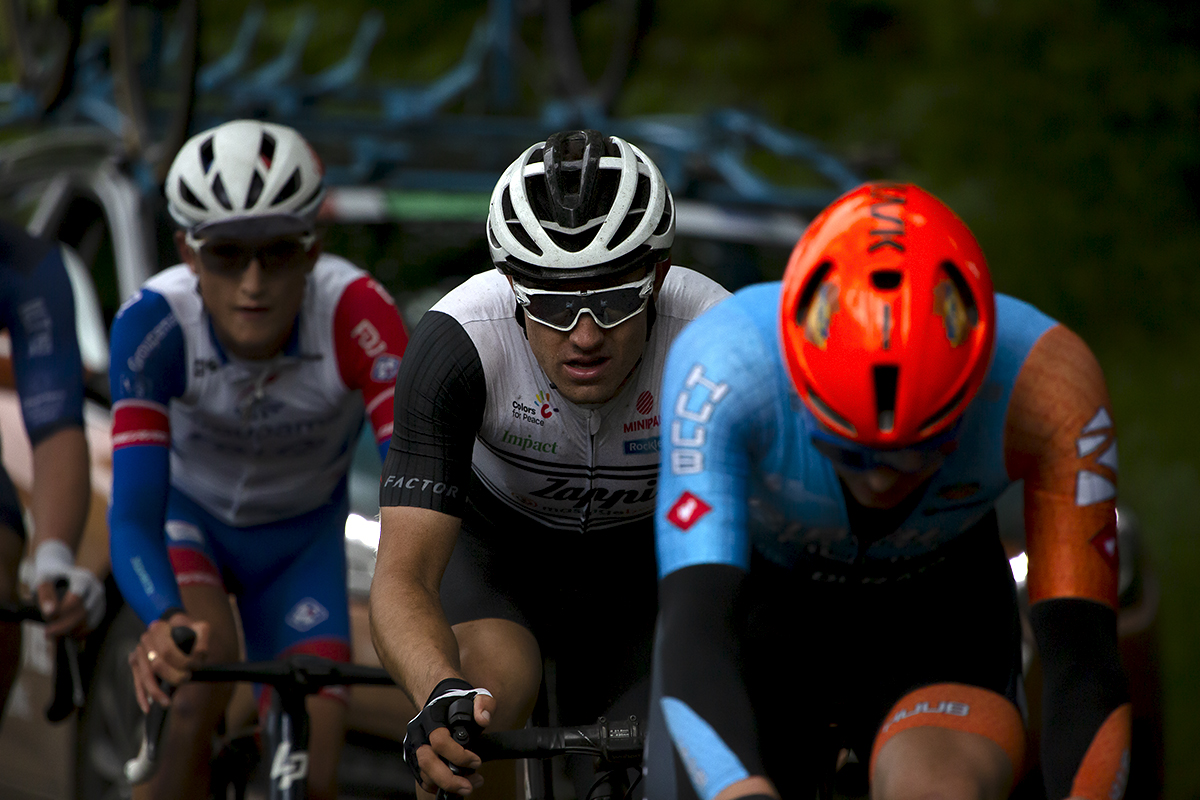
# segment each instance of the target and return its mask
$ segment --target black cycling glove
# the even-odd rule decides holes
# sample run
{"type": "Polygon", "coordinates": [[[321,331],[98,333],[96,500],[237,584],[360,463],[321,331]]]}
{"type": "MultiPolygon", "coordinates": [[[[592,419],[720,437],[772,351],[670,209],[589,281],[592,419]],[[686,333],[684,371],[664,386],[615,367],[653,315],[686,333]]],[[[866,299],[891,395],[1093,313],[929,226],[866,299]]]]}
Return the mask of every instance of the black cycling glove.
{"type": "MultiPolygon", "coordinates": [[[[491,697],[491,693],[485,689],[472,687],[467,681],[456,678],[447,678],[437,684],[422,710],[408,723],[403,746],[404,758],[419,785],[421,780],[416,751],[422,746],[430,743],[429,736],[435,729],[449,726],[449,713],[451,704],[462,698],[467,698],[473,706],[474,696],[481,694],[491,697]]],[[[470,722],[474,722],[473,713],[470,722]]]]}

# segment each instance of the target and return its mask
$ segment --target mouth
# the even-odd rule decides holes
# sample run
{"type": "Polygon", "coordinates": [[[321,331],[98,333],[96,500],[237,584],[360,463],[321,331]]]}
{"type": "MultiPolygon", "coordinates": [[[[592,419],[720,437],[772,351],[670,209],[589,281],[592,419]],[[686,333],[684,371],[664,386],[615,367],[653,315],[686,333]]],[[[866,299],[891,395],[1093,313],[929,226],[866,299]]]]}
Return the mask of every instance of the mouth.
{"type": "Polygon", "coordinates": [[[574,381],[580,383],[592,382],[602,378],[612,358],[600,356],[579,357],[562,362],[563,371],[574,381]]]}

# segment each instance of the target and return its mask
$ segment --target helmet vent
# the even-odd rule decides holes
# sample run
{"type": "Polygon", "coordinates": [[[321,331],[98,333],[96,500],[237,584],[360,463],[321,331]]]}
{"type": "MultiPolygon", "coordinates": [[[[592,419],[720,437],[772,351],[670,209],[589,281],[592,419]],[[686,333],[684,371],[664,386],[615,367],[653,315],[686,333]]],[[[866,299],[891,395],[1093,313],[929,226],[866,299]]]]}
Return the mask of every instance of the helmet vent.
{"type": "Polygon", "coordinates": [[[260,198],[264,185],[261,175],[256,170],[253,175],[251,181],[247,194],[245,205],[246,208],[252,208],[260,198]]]}
{"type": "Polygon", "coordinates": [[[631,205],[620,225],[614,235],[608,243],[607,248],[611,250],[625,242],[641,222],[644,216],[650,198],[651,186],[649,177],[639,173],[634,197],[631,205]]]}
{"type": "Polygon", "coordinates": [[[600,162],[605,149],[605,138],[596,130],[579,130],[554,134],[548,138],[543,152],[544,176],[553,218],[561,227],[571,229],[580,227],[594,217],[600,199],[597,185],[601,176],[600,162]]]}
{"type": "Polygon", "coordinates": [[[228,210],[233,210],[233,206],[229,199],[221,177],[219,174],[215,178],[212,187],[212,192],[222,206],[228,210]]]}
{"type": "Polygon", "coordinates": [[[873,367],[873,375],[875,390],[878,429],[882,432],[890,432],[894,429],[895,417],[895,405],[898,381],[898,367],[891,365],[878,365],[873,367]]]}
{"type": "Polygon", "coordinates": [[[178,182],[181,197],[189,204],[203,211],[207,211],[207,208],[193,192],[181,177],[178,182]]]}
{"type": "Polygon", "coordinates": [[[979,310],[975,296],[962,273],[953,262],[947,260],[942,262],[941,266],[953,283],[962,301],[967,317],[967,322],[970,327],[974,327],[979,322],[979,310]]]}
{"type": "Polygon", "coordinates": [[[871,282],[874,287],[879,290],[888,291],[897,289],[902,284],[903,274],[897,270],[878,270],[871,273],[871,282]]]}
{"type": "Polygon", "coordinates": [[[858,435],[855,427],[847,420],[836,412],[814,391],[809,386],[808,398],[817,408],[820,412],[834,422],[837,427],[841,429],[841,432],[852,436],[858,435]]]}
{"type": "Polygon", "coordinates": [[[919,431],[921,435],[951,414],[963,400],[968,387],[964,384],[946,404],[921,424],[919,431]]]}
{"type": "Polygon", "coordinates": [[[510,234],[519,241],[524,248],[540,256],[544,253],[541,248],[536,244],[532,238],[519,222],[506,222],[510,234]]]}
{"type": "Polygon", "coordinates": [[[291,175],[288,180],[276,195],[271,202],[272,207],[278,205],[289,199],[299,191],[301,183],[301,177],[299,168],[296,168],[291,175]]]}
{"type": "Polygon", "coordinates": [[[808,310],[820,286],[832,268],[832,262],[827,260],[817,267],[809,281],[804,288],[797,306],[795,316],[797,325],[805,326],[808,310]]]}
{"type": "Polygon", "coordinates": [[[273,159],[276,147],[276,142],[273,136],[264,131],[261,138],[259,155],[267,169],[270,169],[273,159]]]}
{"type": "Polygon", "coordinates": [[[654,232],[654,236],[660,236],[665,234],[669,229],[673,219],[674,208],[672,197],[668,194],[666,197],[662,216],[657,227],[654,232]]]}
{"type": "Polygon", "coordinates": [[[323,183],[319,183],[310,194],[297,208],[300,209],[305,209],[307,208],[323,193],[324,189],[323,183]]]}
{"type": "Polygon", "coordinates": [[[203,173],[208,174],[214,160],[213,139],[215,138],[211,136],[201,144],[199,151],[203,173]]]}

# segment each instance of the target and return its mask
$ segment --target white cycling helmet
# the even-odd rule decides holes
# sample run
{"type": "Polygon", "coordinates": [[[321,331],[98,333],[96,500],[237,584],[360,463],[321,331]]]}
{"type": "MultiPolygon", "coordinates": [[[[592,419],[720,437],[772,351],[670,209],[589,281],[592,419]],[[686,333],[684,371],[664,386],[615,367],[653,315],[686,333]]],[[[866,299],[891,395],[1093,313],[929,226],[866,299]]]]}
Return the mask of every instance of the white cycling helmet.
{"type": "Polygon", "coordinates": [[[234,120],[191,137],[176,155],[165,181],[169,212],[176,222],[200,239],[218,234],[230,238],[253,238],[309,233],[324,196],[323,167],[307,142],[293,128],[255,120],[234,120]]]}
{"type": "Polygon", "coordinates": [[[652,264],[666,258],[675,234],[674,202],[658,168],[641,150],[616,136],[606,137],[594,130],[562,131],[529,148],[505,170],[492,193],[487,222],[487,237],[493,263],[504,274],[542,281],[582,279],[621,274],[640,264],[652,264]]]}

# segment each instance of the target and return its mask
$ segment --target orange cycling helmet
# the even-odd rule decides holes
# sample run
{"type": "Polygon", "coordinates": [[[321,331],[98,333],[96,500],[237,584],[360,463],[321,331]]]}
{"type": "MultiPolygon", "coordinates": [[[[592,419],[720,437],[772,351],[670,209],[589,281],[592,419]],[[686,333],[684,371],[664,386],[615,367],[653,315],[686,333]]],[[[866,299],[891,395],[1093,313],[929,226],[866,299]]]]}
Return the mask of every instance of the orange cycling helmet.
{"type": "Polygon", "coordinates": [[[870,448],[905,448],[950,431],[983,382],[992,354],[995,335],[995,306],[992,282],[981,248],[964,223],[936,197],[912,184],[868,183],[839,198],[811,223],[791,253],[782,288],[781,322],[783,347],[791,379],[808,409],[827,429],[851,441],[870,448]]]}

